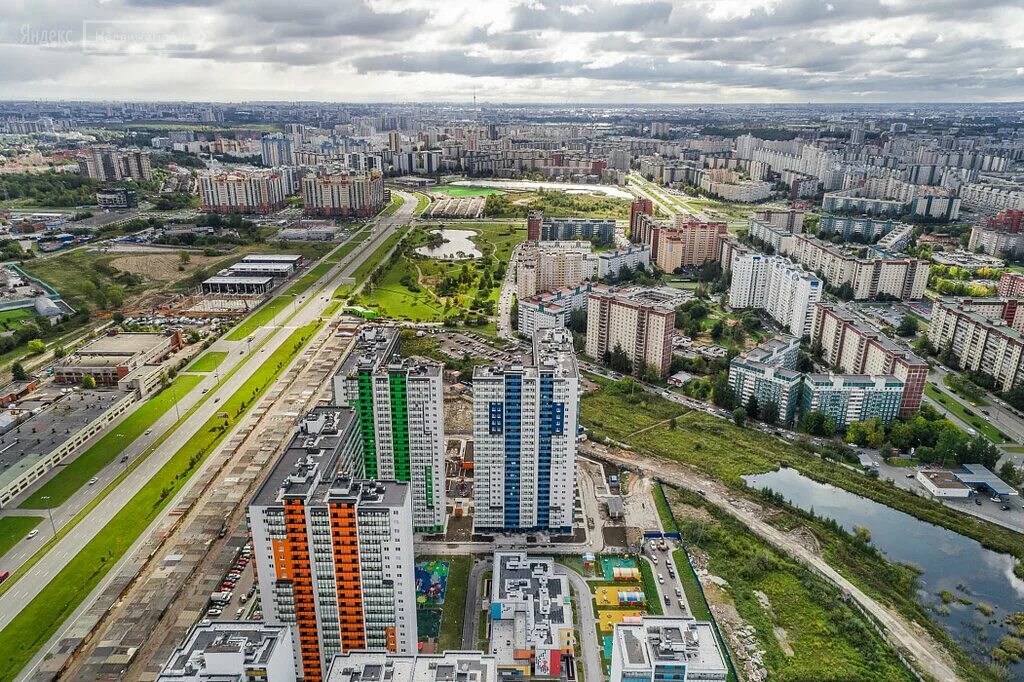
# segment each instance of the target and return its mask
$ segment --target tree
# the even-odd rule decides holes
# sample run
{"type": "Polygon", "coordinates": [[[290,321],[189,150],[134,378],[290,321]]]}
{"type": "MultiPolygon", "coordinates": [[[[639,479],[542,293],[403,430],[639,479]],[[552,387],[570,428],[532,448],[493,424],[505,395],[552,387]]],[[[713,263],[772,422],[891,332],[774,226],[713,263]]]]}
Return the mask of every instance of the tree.
{"type": "Polygon", "coordinates": [[[747,416],[746,410],[742,407],[738,407],[733,410],[732,415],[733,420],[736,425],[742,427],[744,426],[747,416]]]}
{"type": "Polygon", "coordinates": [[[670,430],[675,430],[677,427],[677,421],[676,417],[671,417],[668,424],[670,430]]]}
{"type": "Polygon", "coordinates": [[[12,366],[12,371],[13,379],[17,381],[23,381],[27,380],[29,376],[28,373],[24,367],[21,362],[15,362],[12,366]]]}
{"type": "Polygon", "coordinates": [[[760,408],[756,396],[751,395],[746,405],[745,410],[746,415],[753,419],[758,419],[760,416],[760,408]]]}
{"type": "Polygon", "coordinates": [[[999,470],[999,477],[1007,483],[1013,486],[1018,486],[1021,482],[1021,476],[1020,471],[1011,461],[1007,460],[1003,464],[999,470]]]}
{"type": "Polygon", "coordinates": [[[96,388],[96,381],[94,377],[90,375],[83,376],[82,384],[82,388],[87,389],[92,389],[96,388]]]}
{"type": "Polygon", "coordinates": [[[728,381],[728,374],[725,372],[720,372],[712,379],[712,400],[715,405],[724,409],[730,410],[735,407],[736,398],[733,390],[728,381]]]}
{"type": "Polygon", "coordinates": [[[917,320],[909,314],[905,316],[896,329],[897,334],[902,337],[908,337],[917,334],[919,327],[917,320]]]}
{"type": "Polygon", "coordinates": [[[40,339],[33,339],[28,342],[27,347],[28,351],[33,355],[41,353],[45,351],[45,343],[40,339]]]}
{"type": "Polygon", "coordinates": [[[511,328],[514,332],[518,330],[518,313],[519,305],[517,297],[513,295],[512,303],[510,313],[510,318],[511,328]]]}
{"type": "Polygon", "coordinates": [[[183,250],[178,253],[180,263],[183,265],[190,263],[191,259],[191,254],[187,251],[183,250]]]}
{"type": "Polygon", "coordinates": [[[59,359],[63,358],[67,355],[67,351],[65,347],[60,344],[56,344],[53,350],[54,358],[59,359]]]}
{"type": "Polygon", "coordinates": [[[806,413],[801,420],[800,427],[804,432],[814,436],[831,437],[835,435],[836,429],[834,418],[816,410],[806,413]]]}
{"type": "Polygon", "coordinates": [[[760,417],[763,422],[770,425],[776,424],[779,418],[779,411],[778,404],[773,401],[768,401],[760,408],[760,417]]]}

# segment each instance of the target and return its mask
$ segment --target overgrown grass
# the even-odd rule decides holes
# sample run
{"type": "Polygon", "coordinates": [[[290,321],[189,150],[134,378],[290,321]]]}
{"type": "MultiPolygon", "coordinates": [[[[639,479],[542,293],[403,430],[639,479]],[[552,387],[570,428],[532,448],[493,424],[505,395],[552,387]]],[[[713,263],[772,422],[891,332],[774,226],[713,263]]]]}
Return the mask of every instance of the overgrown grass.
{"type": "Polygon", "coordinates": [[[645,607],[649,614],[654,615],[663,615],[663,605],[658,590],[658,585],[652,569],[649,562],[641,556],[638,560],[646,603],[645,607]]]}
{"type": "Polygon", "coordinates": [[[18,506],[22,509],[41,509],[57,507],[64,503],[94,476],[109,464],[161,417],[174,407],[175,403],[189,393],[204,378],[200,376],[181,374],[173,380],[172,386],[149,398],[116,426],[83,452],[18,506]]]}
{"type": "Polygon", "coordinates": [[[56,631],[60,625],[113,567],[139,536],[162,511],[229,431],[232,425],[245,414],[311,338],[319,325],[315,323],[295,330],[280,348],[271,355],[220,408],[221,412],[212,416],[122,508],[9,623],[0,633],[0,680],[12,679],[56,631]]]}
{"type": "Polygon", "coordinates": [[[653,495],[655,504],[662,528],[666,532],[674,532],[678,531],[678,527],[669,507],[663,487],[660,483],[656,483],[653,490],[653,495]]]}
{"type": "MultiPolygon", "coordinates": [[[[684,533],[707,555],[709,572],[728,581],[723,589],[743,619],[754,628],[758,643],[765,653],[764,660],[770,679],[784,682],[810,680],[868,680],[909,682],[915,678],[902,665],[889,647],[857,611],[847,604],[835,588],[762,540],[737,520],[691,493],[680,493],[680,501],[695,507],[701,507],[708,513],[699,518],[686,514],[677,515],[684,533]]],[[[686,589],[691,572],[684,557],[676,556],[676,562],[686,589]]],[[[702,600],[692,601],[692,584],[686,592],[696,616],[702,600]]]]}
{"type": "Polygon", "coordinates": [[[9,551],[44,519],[40,516],[6,516],[0,518],[0,558],[9,551]]]}
{"type": "Polygon", "coordinates": [[[221,351],[206,351],[187,367],[185,371],[189,372],[204,373],[215,371],[227,356],[227,352],[221,351]]]}
{"type": "Polygon", "coordinates": [[[598,437],[605,436],[620,441],[635,432],[674,418],[678,419],[688,412],[687,408],[644,391],[640,386],[633,383],[621,384],[598,377],[591,378],[603,388],[584,395],[581,401],[581,422],[598,437]],[[625,385],[633,389],[627,392],[621,387],[625,385]]]}

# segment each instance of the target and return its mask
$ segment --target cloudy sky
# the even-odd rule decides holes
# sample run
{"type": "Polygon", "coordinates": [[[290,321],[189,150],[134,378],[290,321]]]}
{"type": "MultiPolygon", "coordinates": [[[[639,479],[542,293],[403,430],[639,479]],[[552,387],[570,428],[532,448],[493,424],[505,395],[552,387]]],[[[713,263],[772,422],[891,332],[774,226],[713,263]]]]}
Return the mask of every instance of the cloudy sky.
{"type": "Polygon", "coordinates": [[[251,0],[0,0],[0,98],[194,100],[469,101],[475,88],[480,101],[574,103],[593,102],[795,102],[1024,101],[1024,3],[1019,0],[585,0],[251,0]]]}

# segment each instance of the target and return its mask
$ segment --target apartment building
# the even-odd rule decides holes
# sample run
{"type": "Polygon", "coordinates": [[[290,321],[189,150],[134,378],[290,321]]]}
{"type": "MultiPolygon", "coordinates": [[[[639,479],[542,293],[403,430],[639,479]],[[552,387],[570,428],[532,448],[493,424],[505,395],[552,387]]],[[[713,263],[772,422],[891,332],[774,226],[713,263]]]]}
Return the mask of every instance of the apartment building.
{"type": "Polygon", "coordinates": [[[1024,210],[1024,191],[1014,188],[977,183],[963,184],[959,190],[960,198],[964,205],[981,210],[995,211],[1012,210],[1024,210]]]}
{"type": "Polygon", "coordinates": [[[182,644],[175,648],[167,663],[157,677],[155,682],[213,682],[217,680],[232,680],[240,682],[295,682],[297,675],[293,654],[294,646],[291,629],[287,626],[251,621],[204,621],[192,627],[182,644]]]}
{"type": "Polygon", "coordinates": [[[632,271],[643,270],[649,270],[651,262],[651,249],[646,243],[603,252],[596,254],[597,266],[597,275],[598,279],[616,278],[623,269],[627,268],[632,271]]]}
{"type": "Polygon", "coordinates": [[[797,421],[801,397],[801,384],[803,375],[795,369],[799,354],[800,340],[792,336],[769,340],[733,358],[730,362],[729,383],[740,405],[745,405],[753,396],[761,407],[772,402],[778,407],[778,421],[789,426],[797,421]]]}
{"type": "Polygon", "coordinates": [[[574,287],[567,287],[541,293],[535,296],[518,301],[517,333],[532,339],[535,332],[545,329],[564,328],[568,326],[573,312],[586,309],[588,296],[593,292],[606,292],[611,290],[605,286],[588,282],[574,287]]]}
{"type": "Polygon", "coordinates": [[[813,305],[821,299],[823,288],[821,281],[787,259],[779,256],[768,256],[752,252],[737,252],[730,265],[731,277],[729,303],[732,308],[752,308],[764,310],[796,337],[801,338],[811,332],[813,305]]]}
{"type": "Polygon", "coordinates": [[[98,144],[90,147],[75,157],[79,165],[80,175],[105,182],[131,179],[140,182],[152,179],[150,152],[137,149],[121,150],[110,144],[98,144]]]}
{"type": "Polygon", "coordinates": [[[317,174],[304,177],[302,181],[302,192],[305,214],[311,216],[350,217],[367,218],[375,214],[383,207],[385,194],[383,177],[378,171],[370,171],[363,173],[352,173],[336,168],[331,169],[320,169],[317,174]]]}
{"type": "Polygon", "coordinates": [[[802,387],[801,414],[818,411],[832,418],[838,428],[843,428],[852,422],[863,421],[876,417],[886,424],[898,416],[905,383],[892,375],[808,374],[803,377],[802,387]]]}
{"type": "Polygon", "coordinates": [[[654,212],[654,207],[652,199],[642,198],[633,200],[630,206],[630,216],[629,220],[630,232],[630,236],[636,242],[637,240],[632,236],[636,234],[641,216],[653,216],[654,212]]]}
{"type": "Polygon", "coordinates": [[[711,623],[686,616],[643,616],[636,622],[625,622],[615,625],[612,638],[610,682],[649,682],[667,680],[682,682],[721,682],[728,679],[729,669],[711,623]]]}
{"type": "Polygon", "coordinates": [[[1024,233],[1018,232],[1012,232],[975,224],[972,228],[968,244],[968,250],[973,252],[980,251],[994,257],[1012,260],[1016,260],[1024,256],[1024,233]]]}
{"type": "Polygon", "coordinates": [[[768,222],[752,219],[749,224],[748,235],[762,248],[772,254],[784,252],[791,241],[792,233],[787,229],[768,222]]]}
{"type": "Polygon", "coordinates": [[[281,174],[275,171],[248,171],[208,172],[200,173],[199,186],[202,211],[221,213],[264,214],[276,211],[284,207],[285,192],[281,174]]]}
{"type": "Polygon", "coordinates": [[[588,298],[586,354],[600,361],[617,348],[621,348],[632,363],[634,374],[641,376],[646,368],[652,368],[662,377],[667,376],[671,359],[672,340],[674,333],[675,312],[672,307],[621,291],[591,292],[588,298]]]}
{"type": "Polygon", "coordinates": [[[498,552],[494,553],[490,600],[491,634],[490,641],[499,679],[511,677],[523,679],[558,678],[566,676],[562,668],[563,657],[573,654],[575,639],[569,582],[567,575],[556,575],[554,559],[531,557],[524,552],[498,552]]]}
{"type": "Polygon", "coordinates": [[[892,375],[905,383],[899,411],[900,416],[911,416],[919,410],[928,374],[928,364],[923,359],[896,343],[880,331],[870,326],[853,312],[839,305],[831,303],[818,303],[815,307],[811,343],[818,345],[827,364],[855,374],[882,375],[892,375]]]}
{"type": "Polygon", "coordinates": [[[364,650],[411,654],[417,650],[414,554],[411,495],[408,483],[358,480],[345,475],[363,455],[357,415],[350,407],[317,407],[302,419],[294,436],[251,501],[248,510],[261,603],[266,624],[291,627],[296,665],[306,682],[320,682],[333,657],[351,650],[364,650]]]}
{"type": "Polygon", "coordinates": [[[579,286],[583,282],[597,277],[598,264],[591,251],[590,242],[570,241],[568,242],[543,242],[535,245],[525,244],[521,247],[516,262],[517,295],[520,301],[534,296],[541,292],[579,286]]]}
{"type": "Polygon", "coordinates": [[[611,243],[614,239],[616,223],[615,219],[545,217],[539,212],[532,212],[528,217],[528,241],[555,241],[592,240],[604,243],[611,243]]]}
{"type": "Polygon", "coordinates": [[[517,532],[542,531],[568,534],[572,530],[576,480],[579,385],[579,376],[571,334],[566,329],[546,329],[533,334],[533,365],[478,366],[473,371],[474,490],[474,529],[478,532],[508,531],[517,532]]]}
{"type": "Polygon", "coordinates": [[[1024,315],[1017,314],[1020,308],[1016,299],[970,299],[942,298],[934,303],[928,331],[929,340],[938,349],[948,350],[961,368],[984,373],[994,378],[1000,390],[1008,391],[1024,380],[1024,336],[1022,330],[1024,315]]]}
{"type": "Polygon", "coordinates": [[[866,256],[862,257],[840,247],[806,235],[793,235],[784,251],[789,256],[809,269],[819,273],[826,283],[837,289],[847,284],[851,286],[854,300],[874,299],[880,296],[888,296],[904,300],[920,299],[924,296],[930,265],[928,261],[906,256],[897,256],[881,250],[868,248],[866,256]]]}
{"type": "Polygon", "coordinates": [[[904,223],[888,219],[884,220],[861,217],[823,215],[819,223],[819,234],[823,236],[838,234],[848,241],[860,241],[864,243],[874,243],[894,230],[906,225],[904,223]]]}
{"type": "Polygon", "coordinates": [[[803,224],[805,213],[802,209],[791,208],[787,210],[771,209],[760,209],[754,212],[752,219],[758,221],[767,223],[775,227],[783,229],[790,233],[798,234],[803,232],[803,224]]]}
{"type": "Polygon", "coordinates": [[[446,520],[446,503],[444,457],[445,450],[442,366],[431,362],[410,360],[399,355],[400,330],[396,327],[368,326],[361,329],[352,350],[334,379],[335,404],[354,408],[357,414],[363,455],[361,465],[352,472],[359,477],[409,482],[411,490],[413,523],[416,532],[444,532],[446,520]]]}
{"type": "Polygon", "coordinates": [[[719,251],[719,240],[729,231],[725,222],[701,222],[681,215],[676,217],[674,224],[670,229],[657,229],[653,230],[657,243],[657,254],[655,262],[659,269],[666,273],[676,272],[683,268],[698,267],[717,258],[719,251]]]}
{"type": "Polygon", "coordinates": [[[1004,272],[1001,277],[997,286],[997,292],[998,296],[1003,297],[1016,298],[1024,296],[1024,275],[1012,272],[1004,272]]]}
{"type": "Polygon", "coordinates": [[[295,163],[295,157],[293,151],[293,142],[290,136],[282,135],[268,135],[261,138],[261,158],[263,165],[267,167],[290,166],[295,163]]]}

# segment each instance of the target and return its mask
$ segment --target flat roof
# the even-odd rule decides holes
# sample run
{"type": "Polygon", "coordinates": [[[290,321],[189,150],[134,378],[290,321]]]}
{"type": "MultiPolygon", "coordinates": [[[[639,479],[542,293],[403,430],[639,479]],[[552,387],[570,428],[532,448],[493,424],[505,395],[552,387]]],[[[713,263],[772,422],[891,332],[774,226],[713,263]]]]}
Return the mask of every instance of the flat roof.
{"type": "Polygon", "coordinates": [[[302,260],[303,256],[294,254],[251,254],[244,257],[240,262],[243,263],[295,263],[302,260]]]}
{"type": "Polygon", "coordinates": [[[203,284],[262,284],[269,285],[273,283],[273,278],[268,276],[260,277],[228,276],[214,276],[203,281],[203,284]]]}
{"type": "MultiPolygon", "coordinates": [[[[195,625],[182,644],[175,649],[157,680],[192,676],[186,670],[191,667],[197,670],[205,670],[204,652],[242,653],[246,666],[265,666],[270,662],[277,647],[289,647],[285,655],[292,658],[291,639],[288,626],[248,621],[215,621],[204,625],[195,625]]],[[[205,675],[202,679],[216,679],[205,675]]],[[[214,671],[206,671],[210,676],[214,671]]]]}
{"type": "Polygon", "coordinates": [[[229,267],[228,271],[241,271],[239,272],[252,271],[290,272],[295,268],[291,263],[273,262],[239,262],[229,267]]]}
{"type": "Polygon", "coordinates": [[[12,409],[0,413],[12,417],[7,430],[0,434],[0,488],[4,487],[48,454],[73,437],[83,428],[108,410],[113,404],[126,397],[127,393],[114,389],[97,389],[93,390],[74,390],[56,397],[47,404],[45,395],[32,395],[30,399],[15,404],[12,409]],[[20,410],[27,417],[19,422],[15,421],[20,410]],[[27,411],[42,408],[38,413],[28,416],[27,411]]]}
{"type": "Polygon", "coordinates": [[[965,464],[961,466],[964,471],[952,471],[953,475],[965,484],[972,486],[985,487],[997,495],[1002,496],[1013,496],[1018,494],[1016,490],[1004,482],[988,469],[980,464],[965,464]]]}
{"type": "Polygon", "coordinates": [[[160,346],[167,343],[170,335],[158,333],[134,332],[121,332],[116,334],[100,336],[74,354],[80,356],[87,356],[93,354],[127,354],[134,355],[160,346]]]}

